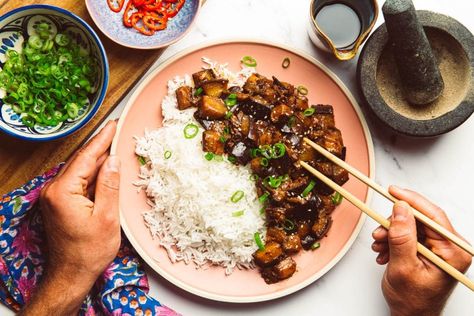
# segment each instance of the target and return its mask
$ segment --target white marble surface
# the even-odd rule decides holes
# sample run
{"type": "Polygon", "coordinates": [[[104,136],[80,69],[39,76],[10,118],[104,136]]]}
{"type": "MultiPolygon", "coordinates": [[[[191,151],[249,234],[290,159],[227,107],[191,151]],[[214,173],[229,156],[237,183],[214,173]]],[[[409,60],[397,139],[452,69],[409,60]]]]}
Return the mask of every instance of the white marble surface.
{"type": "MultiPolygon", "coordinates": [[[[372,241],[371,232],[376,226],[369,218],[349,253],[333,269],[317,282],[290,296],[270,302],[242,305],[218,303],[195,297],[175,287],[152,271],[148,270],[151,286],[151,293],[163,303],[186,315],[198,316],[227,315],[297,315],[301,316],[318,315],[387,315],[388,311],[380,289],[380,282],[384,268],[375,264],[375,256],[369,247],[372,241]]],[[[403,187],[416,189],[435,201],[447,211],[455,227],[469,240],[474,242],[474,204],[471,196],[473,187],[469,177],[474,176],[474,147],[471,142],[474,132],[474,121],[471,117],[464,125],[452,132],[436,139],[422,140],[409,139],[395,135],[386,128],[373,121],[369,121],[375,147],[376,179],[381,185],[397,184],[403,187]]],[[[334,71],[357,97],[355,75],[356,61],[341,63],[314,48],[307,35],[306,28],[309,0],[235,0],[231,1],[208,0],[202,10],[194,29],[180,42],[168,48],[157,62],[158,64],[183,49],[196,44],[218,39],[241,38],[264,39],[286,44],[310,53],[334,71]]],[[[466,0],[437,1],[414,0],[418,9],[428,9],[455,17],[474,32],[473,2],[466,0]]],[[[474,308],[474,294],[462,286],[458,286],[453,294],[445,311],[445,315],[465,316],[472,315],[474,308]]],[[[381,198],[375,195],[371,207],[388,215],[391,206],[381,198]]],[[[126,100],[112,113],[111,118],[119,117],[126,100]]],[[[12,314],[0,305],[0,315],[12,314]]],[[[474,280],[474,267],[467,273],[474,280]]],[[[379,16],[378,24],[382,23],[383,17],[379,16]]]]}

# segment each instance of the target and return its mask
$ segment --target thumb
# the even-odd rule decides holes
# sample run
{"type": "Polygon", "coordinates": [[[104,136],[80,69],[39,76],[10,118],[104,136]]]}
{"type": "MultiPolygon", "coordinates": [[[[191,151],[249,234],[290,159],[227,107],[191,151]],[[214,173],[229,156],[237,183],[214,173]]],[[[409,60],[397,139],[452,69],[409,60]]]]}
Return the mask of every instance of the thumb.
{"type": "Polygon", "coordinates": [[[95,194],[95,204],[94,211],[98,216],[104,215],[116,217],[118,218],[118,203],[120,179],[120,159],[116,156],[109,156],[101,167],[97,178],[95,194]]]}
{"type": "Polygon", "coordinates": [[[406,264],[415,263],[417,260],[417,239],[416,222],[410,207],[406,202],[400,201],[395,204],[393,208],[393,214],[392,214],[390,227],[388,231],[388,241],[390,253],[390,263],[396,264],[399,263],[406,264]]]}

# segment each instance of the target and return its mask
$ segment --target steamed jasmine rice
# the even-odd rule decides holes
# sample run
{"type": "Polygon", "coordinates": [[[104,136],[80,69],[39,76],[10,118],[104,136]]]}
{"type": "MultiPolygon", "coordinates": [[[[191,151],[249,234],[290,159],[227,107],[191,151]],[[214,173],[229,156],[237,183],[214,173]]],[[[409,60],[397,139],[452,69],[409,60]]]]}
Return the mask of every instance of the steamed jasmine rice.
{"type": "MultiPolygon", "coordinates": [[[[183,85],[194,86],[190,75],[182,77],[176,77],[168,82],[168,92],[162,103],[163,119],[163,127],[156,130],[146,132],[144,137],[136,139],[136,154],[145,158],[147,162],[140,170],[140,180],[136,184],[145,189],[152,209],[143,214],[145,222],[154,238],[166,249],[171,262],[182,261],[195,264],[198,268],[210,264],[225,267],[227,274],[231,274],[234,268],[252,268],[252,255],[258,248],[254,239],[254,232],[260,232],[264,237],[265,233],[264,219],[260,213],[260,206],[249,167],[232,165],[226,158],[207,160],[201,144],[203,130],[194,118],[192,109],[181,111],[177,109],[176,89],[183,85]],[[200,128],[195,138],[184,138],[184,129],[190,123],[200,128]],[[243,191],[243,197],[235,203],[230,198],[238,191],[243,191]]],[[[203,59],[219,76],[228,79],[230,85],[243,85],[255,68],[244,68],[238,73],[231,73],[225,65],[220,65],[207,59],[203,59]]]]}

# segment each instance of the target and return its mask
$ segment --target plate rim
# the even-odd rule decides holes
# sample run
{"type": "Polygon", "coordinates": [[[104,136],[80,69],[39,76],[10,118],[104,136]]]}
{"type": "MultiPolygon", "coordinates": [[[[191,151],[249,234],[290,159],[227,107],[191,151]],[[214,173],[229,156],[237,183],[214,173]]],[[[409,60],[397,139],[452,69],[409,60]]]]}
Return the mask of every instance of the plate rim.
{"type": "MultiPolygon", "coordinates": [[[[373,140],[369,129],[368,124],[358,103],[351,92],[335,73],[310,54],[300,49],[293,48],[288,45],[272,41],[264,41],[260,40],[235,38],[226,40],[215,40],[193,45],[170,57],[164,61],[148,74],[138,86],[130,97],[120,117],[117,128],[110,151],[110,155],[116,155],[119,137],[125,118],[138,97],[149,83],[164,69],[174,62],[187,55],[201,49],[220,45],[231,44],[256,44],[274,47],[291,52],[307,60],[327,74],[338,86],[343,92],[348,99],[355,111],[362,126],[368,147],[369,163],[369,178],[375,179],[375,160],[373,140]]],[[[190,293],[209,300],[228,303],[253,303],[274,300],[294,293],[308,286],[323,276],[339,262],[353,245],[361,230],[367,217],[364,213],[362,213],[353,232],[347,242],[332,260],[322,269],[317,273],[296,285],[273,293],[250,297],[246,297],[226,295],[220,295],[195,288],[176,278],[168,272],[164,271],[154,259],[146,253],[133,236],[125,221],[122,210],[119,204],[121,226],[128,239],[141,258],[158,274],[172,284],[190,293]]],[[[368,189],[364,203],[370,204],[373,194],[372,190],[368,189]]]]}
{"type": "Polygon", "coordinates": [[[204,0],[198,0],[198,7],[194,15],[190,24],[184,32],[177,37],[161,44],[145,47],[131,45],[116,38],[109,34],[109,32],[105,32],[100,26],[100,25],[96,20],[91,12],[90,4],[88,3],[93,0],[85,0],[85,4],[89,15],[95,25],[100,31],[103,34],[109,39],[115,43],[124,47],[140,50],[155,50],[167,47],[174,44],[184,38],[192,29],[196,22],[198,16],[204,4],[204,0]]]}

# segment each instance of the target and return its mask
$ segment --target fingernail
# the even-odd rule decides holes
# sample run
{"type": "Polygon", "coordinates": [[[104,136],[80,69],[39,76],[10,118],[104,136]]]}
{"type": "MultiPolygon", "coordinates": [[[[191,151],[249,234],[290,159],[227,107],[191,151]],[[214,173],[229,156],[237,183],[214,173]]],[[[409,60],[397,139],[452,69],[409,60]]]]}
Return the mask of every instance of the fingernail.
{"type": "Polygon", "coordinates": [[[113,172],[118,172],[120,168],[120,160],[118,156],[113,155],[109,157],[107,164],[108,169],[113,172]]]}
{"type": "Polygon", "coordinates": [[[378,227],[377,229],[373,231],[373,234],[378,234],[382,232],[383,228],[382,227],[378,227]]]}
{"type": "Polygon", "coordinates": [[[406,202],[402,201],[398,201],[394,206],[393,211],[393,216],[394,220],[398,221],[402,221],[406,220],[408,216],[410,211],[410,207],[409,206],[406,202]]]}

